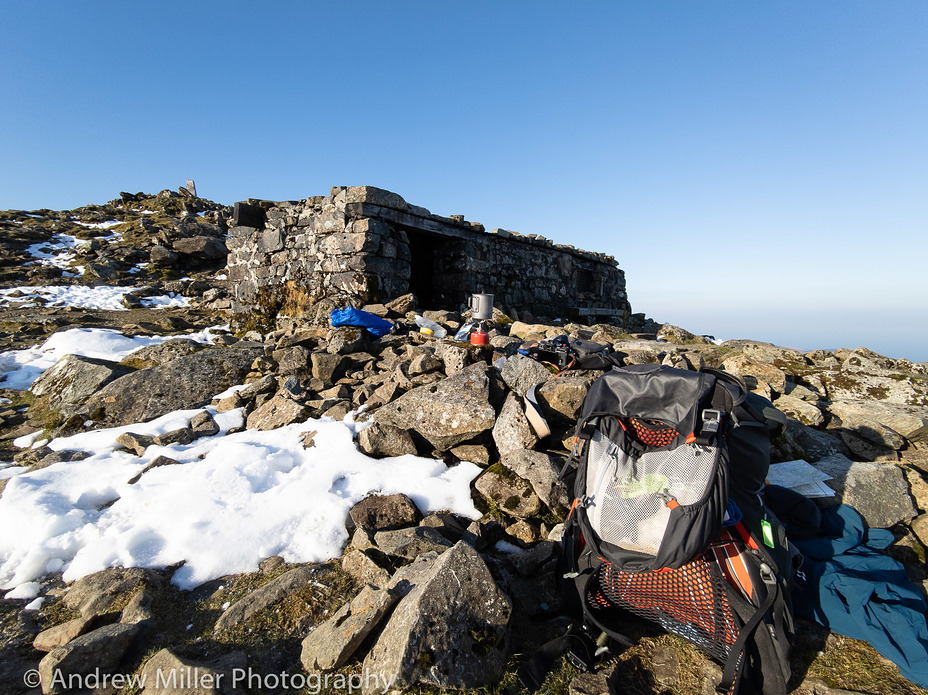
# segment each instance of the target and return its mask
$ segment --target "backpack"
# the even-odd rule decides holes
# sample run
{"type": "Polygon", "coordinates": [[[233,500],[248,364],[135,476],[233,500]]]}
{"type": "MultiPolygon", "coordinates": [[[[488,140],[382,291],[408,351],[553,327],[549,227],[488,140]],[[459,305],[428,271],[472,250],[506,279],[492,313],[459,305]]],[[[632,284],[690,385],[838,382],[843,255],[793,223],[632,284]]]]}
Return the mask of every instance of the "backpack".
{"type": "Polygon", "coordinates": [[[793,627],[789,594],[795,558],[782,526],[762,501],[770,457],[770,434],[786,420],[765,398],[749,393],[737,378],[715,370],[691,371],[650,364],[611,369],[592,385],[582,405],[574,449],[561,475],[573,474],[573,502],[564,526],[562,596],[576,623],[564,638],[544,646],[523,673],[524,683],[540,685],[546,663],[564,650],[577,666],[591,668],[608,653],[608,640],[631,646],[621,627],[631,613],[691,642],[725,666],[719,692],[761,692],[767,695],[783,695],[790,676],[789,653],[793,627]]]}

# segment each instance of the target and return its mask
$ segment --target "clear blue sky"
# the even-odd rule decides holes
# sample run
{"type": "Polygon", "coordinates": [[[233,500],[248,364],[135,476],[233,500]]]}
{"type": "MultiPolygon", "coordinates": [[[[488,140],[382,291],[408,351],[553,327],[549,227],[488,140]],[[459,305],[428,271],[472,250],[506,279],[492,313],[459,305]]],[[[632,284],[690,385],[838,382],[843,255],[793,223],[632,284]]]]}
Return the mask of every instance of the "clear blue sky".
{"type": "Polygon", "coordinates": [[[200,195],[228,204],[251,196],[282,200],[327,193],[331,185],[376,185],[441,214],[464,214],[468,219],[615,255],[625,270],[632,307],[658,320],[721,337],[749,337],[802,348],[863,345],[895,357],[928,361],[928,2],[795,2],[268,2],[0,2],[3,20],[0,32],[0,208],[63,209],[115,198],[120,190],[155,192],[195,178],[200,195]]]}

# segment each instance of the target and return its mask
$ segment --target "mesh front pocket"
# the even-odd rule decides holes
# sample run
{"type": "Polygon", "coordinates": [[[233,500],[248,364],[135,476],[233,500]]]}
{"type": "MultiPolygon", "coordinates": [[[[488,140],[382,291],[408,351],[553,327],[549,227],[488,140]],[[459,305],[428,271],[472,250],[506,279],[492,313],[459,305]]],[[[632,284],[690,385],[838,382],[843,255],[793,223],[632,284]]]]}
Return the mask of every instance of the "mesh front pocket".
{"type": "Polygon", "coordinates": [[[724,581],[715,563],[701,555],[695,560],[678,569],[632,573],[619,571],[607,563],[603,563],[591,583],[591,589],[586,598],[590,608],[600,610],[608,606],[616,606],[659,625],[665,630],[686,639],[719,660],[724,662],[739,633],[739,626],[727,597],[724,581]]]}
{"type": "Polygon", "coordinates": [[[702,501],[714,479],[719,453],[715,447],[702,447],[689,444],[632,457],[597,430],[593,434],[589,450],[587,472],[587,493],[591,500],[587,512],[593,530],[602,540],[624,549],[650,555],[657,555],[675,507],[693,505],[702,501]]]}
{"type": "Polygon", "coordinates": [[[636,438],[641,442],[649,446],[658,447],[666,447],[670,445],[678,435],[677,430],[660,422],[630,418],[629,424],[636,438]]]}

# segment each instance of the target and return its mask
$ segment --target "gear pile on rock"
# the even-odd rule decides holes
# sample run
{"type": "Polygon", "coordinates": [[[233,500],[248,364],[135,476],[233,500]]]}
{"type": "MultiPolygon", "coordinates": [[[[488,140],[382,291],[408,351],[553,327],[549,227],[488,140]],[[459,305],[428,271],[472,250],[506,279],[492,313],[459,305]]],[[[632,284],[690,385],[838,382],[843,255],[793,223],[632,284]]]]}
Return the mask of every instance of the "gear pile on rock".
{"type": "MultiPolygon", "coordinates": [[[[164,310],[157,323],[137,309],[101,319],[99,312],[49,311],[50,323],[30,319],[32,344],[61,326],[113,325],[135,333],[175,331],[178,338],[133,354],[120,363],[66,356],[44,374],[26,396],[3,390],[14,403],[0,414],[4,457],[38,468],[81,454],[40,448],[13,451],[10,440],[41,427],[55,437],[94,427],[139,423],[178,409],[200,407],[229,385],[248,384],[215,404],[220,411],[245,408],[245,429],[268,430],[318,417],[370,419],[357,438],[357,448],[376,459],[408,454],[475,463],[485,469],[473,484],[474,499],[485,516],[475,522],[446,512],[424,516],[405,495],[371,496],[354,507],[346,521],[352,539],[338,561],[296,566],[268,557],[258,573],[228,577],[183,593],[168,583],[173,569],[112,568],[67,585],[49,575],[41,611],[23,611],[24,600],[0,599],[0,690],[29,693],[21,678],[27,668],[39,668],[45,692],[59,692],[52,674],[89,674],[95,669],[150,677],[138,692],[155,692],[155,672],[190,684],[190,673],[225,675],[211,692],[259,692],[236,673],[375,673],[395,691],[425,685],[465,690],[514,683],[521,656],[564,630],[557,585],[560,522],[570,501],[557,479],[583,398],[600,372],[575,370],[558,375],[517,351],[525,344],[563,334],[609,345],[624,364],[660,363],[686,369],[714,366],[737,375],[789,416],[788,428],[775,444],[775,462],[803,458],[831,476],[830,485],[874,527],[892,528],[898,540],[891,550],[916,582],[925,583],[928,529],[928,364],[886,358],[865,349],[804,352],[741,339],[717,344],[673,326],[644,323],[634,326],[540,324],[496,314],[486,325],[491,344],[480,347],[417,332],[415,296],[360,308],[396,323],[398,331],[374,341],[362,329],[327,325],[332,302],[321,301],[302,316],[282,318],[271,333],[222,334],[211,347],[186,340],[183,331],[222,322],[226,288],[215,277],[225,258],[222,239],[229,210],[186,194],[123,195],[120,201],[61,214],[4,212],[0,284],[87,282],[90,277],[114,282],[186,283],[182,291],[200,297],[197,310],[164,310]],[[62,279],[62,267],[25,265],[25,248],[60,233],[88,236],[91,242],[73,260],[87,268],[83,276],[62,279]],[[540,439],[526,415],[526,395],[532,387],[552,434],[540,439]],[[75,219],[88,223],[119,219],[118,227],[77,229],[75,219]],[[118,242],[92,242],[115,230],[123,234],[118,242]],[[170,272],[184,273],[190,280],[165,279],[170,272]]],[[[607,692],[621,682],[641,692],[699,692],[712,689],[721,671],[681,642],[642,628],[644,637],[601,675],[576,677],[571,692],[607,692]]],[[[809,650],[797,649],[799,692],[829,692],[822,680],[866,689],[866,677],[903,680],[869,651],[810,625],[802,634],[809,650]],[[870,674],[833,672],[839,654],[848,654],[870,674]]],[[[140,456],[148,446],[215,435],[219,427],[207,416],[156,440],[126,433],[119,443],[140,456]]],[[[450,310],[420,312],[453,334],[470,316],[450,310]]]]}

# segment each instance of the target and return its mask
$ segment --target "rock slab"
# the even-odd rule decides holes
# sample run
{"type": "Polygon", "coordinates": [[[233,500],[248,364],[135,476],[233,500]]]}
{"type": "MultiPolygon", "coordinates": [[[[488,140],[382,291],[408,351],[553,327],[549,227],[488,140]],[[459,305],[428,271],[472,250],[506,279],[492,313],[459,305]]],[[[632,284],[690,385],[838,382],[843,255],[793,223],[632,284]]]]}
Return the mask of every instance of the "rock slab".
{"type": "MultiPolygon", "coordinates": [[[[393,689],[405,689],[420,682],[444,688],[466,689],[477,688],[496,682],[502,674],[506,661],[512,606],[510,599],[497,587],[484,561],[474,549],[462,541],[433,560],[414,579],[415,585],[397,606],[375,645],[364,661],[365,672],[381,674],[381,678],[393,679],[393,689]]],[[[372,695],[375,689],[363,691],[372,695]]]]}

